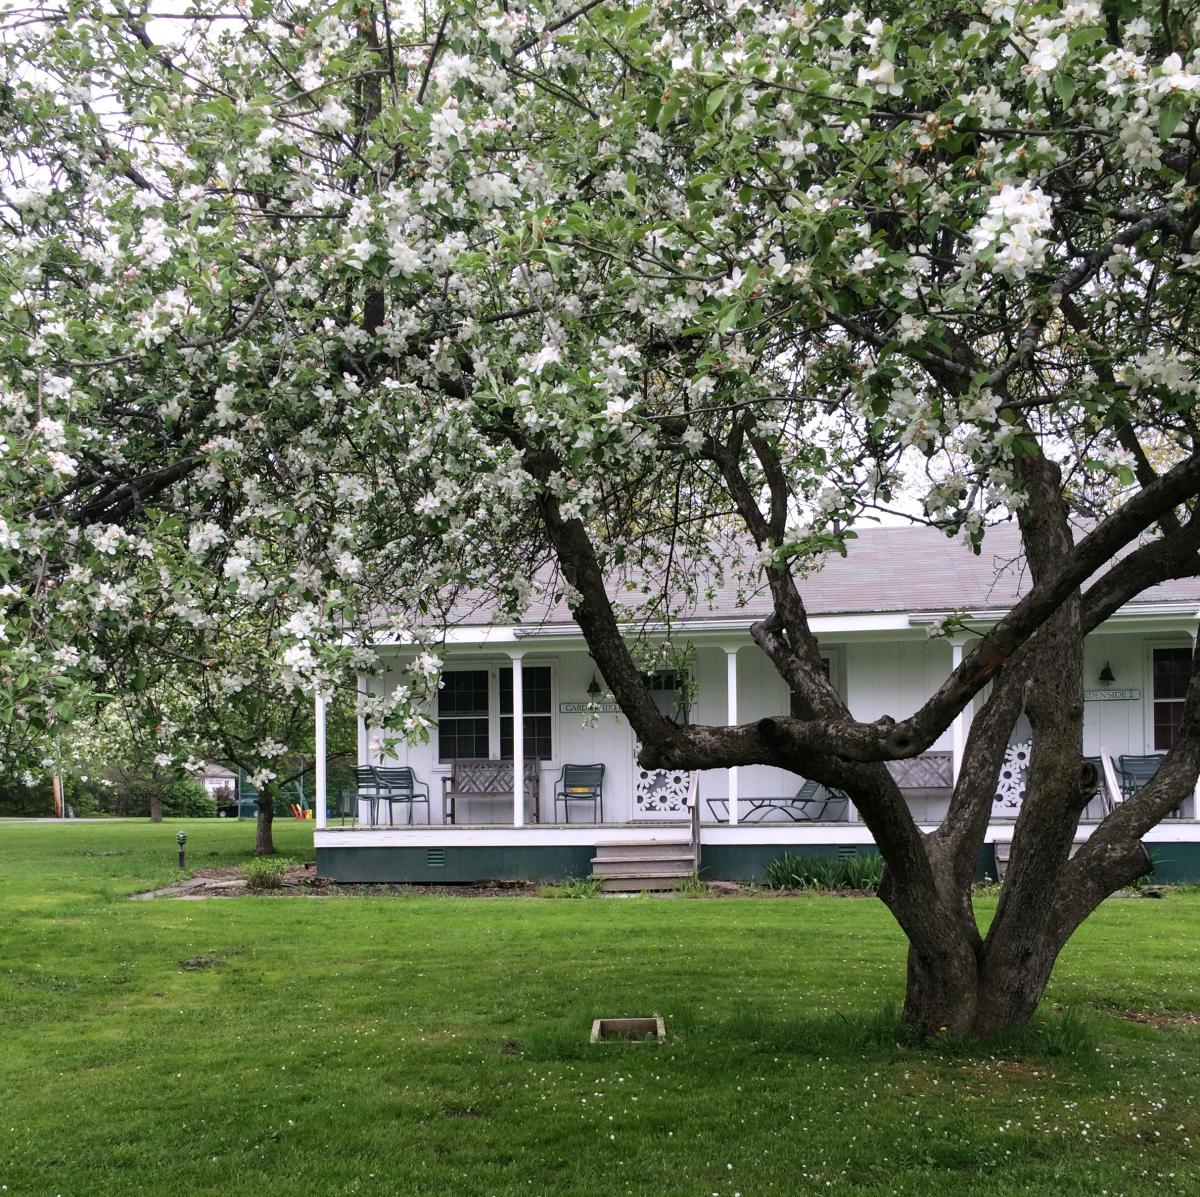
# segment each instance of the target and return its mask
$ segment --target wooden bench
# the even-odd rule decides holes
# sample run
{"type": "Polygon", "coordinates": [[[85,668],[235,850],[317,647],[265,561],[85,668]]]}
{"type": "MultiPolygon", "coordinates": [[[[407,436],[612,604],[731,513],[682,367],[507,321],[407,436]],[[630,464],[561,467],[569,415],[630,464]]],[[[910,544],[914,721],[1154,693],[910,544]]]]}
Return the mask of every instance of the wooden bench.
{"type": "MultiPolygon", "coordinates": [[[[512,761],[469,759],[458,759],[453,762],[450,775],[443,777],[443,824],[453,824],[455,820],[455,802],[459,799],[469,801],[507,801],[511,808],[514,796],[512,761]]],[[[540,822],[540,764],[536,761],[527,761],[524,766],[524,794],[526,801],[532,799],[533,823],[540,822]]]]}

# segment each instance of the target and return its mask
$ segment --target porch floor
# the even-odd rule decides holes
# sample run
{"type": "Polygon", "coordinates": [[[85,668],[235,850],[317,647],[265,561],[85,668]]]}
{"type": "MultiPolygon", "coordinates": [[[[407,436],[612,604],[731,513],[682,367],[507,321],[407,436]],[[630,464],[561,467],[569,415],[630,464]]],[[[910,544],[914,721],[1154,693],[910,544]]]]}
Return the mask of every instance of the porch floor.
{"type": "MultiPolygon", "coordinates": [[[[659,829],[689,830],[688,819],[657,820],[607,821],[602,823],[566,822],[527,823],[517,827],[510,822],[464,823],[443,824],[393,822],[342,824],[334,821],[319,829],[323,832],[367,833],[379,831],[424,833],[441,832],[450,835],[458,832],[501,831],[520,833],[539,831],[599,831],[626,830],[638,832],[652,832],[659,829]]],[[[723,820],[704,819],[700,824],[702,829],[748,830],[753,829],[776,831],[786,829],[798,832],[810,827],[839,827],[865,833],[865,824],[860,820],[802,820],[741,821],[734,826],[723,820]]],[[[1172,817],[1162,820],[1161,826],[1184,825],[1193,826],[1200,824],[1200,820],[1189,817],[1172,817]]],[[[989,822],[989,827],[1011,829],[1015,826],[1016,818],[994,816],[989,822]]],[[[1083,818],[1078,826],[1094,828],[1102,822],[1102,818],[1083,818]]],[[[935,830],[937,823],[920,823],[922,831],[935,830]]]]}

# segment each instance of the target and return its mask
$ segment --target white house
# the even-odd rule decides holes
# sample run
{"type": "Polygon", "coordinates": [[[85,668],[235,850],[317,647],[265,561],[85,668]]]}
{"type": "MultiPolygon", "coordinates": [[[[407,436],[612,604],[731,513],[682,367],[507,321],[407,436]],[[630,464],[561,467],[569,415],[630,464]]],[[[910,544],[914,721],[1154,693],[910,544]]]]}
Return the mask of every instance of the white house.
{"type": "MultiPolygon", "coordinates": [[[[316,840],[319,871],[346,880],[468,881],[484,878],[586,876],[598,847],[691,843],[688,775],[639,769],[634,734],[615,707],[584,713],[603,684],[565,604],[549,605],[517,627],[488,621],[486,612],[466,612],[446,636],[444,677],[432,739],[381,760],[371,728],[359,727],[359,765],[408,766],[429,789],[430,804],[360,804],[354,820],[326,818],[318,805],[316,840]],[[555,802],[564,765],[603,764],[602,814],[587,801],[555,802]],[[458,760],[493,761],[487,796],[442,801],[458,760]],[[530,778],[521,796],[513,797],[513,776],[530,778]],[[525,734],[514,742],[514,714],[525,734]]],[[[835,556],[801,587],[831,677],[857,719],[905,716],[929,697],[957,662],[971,634],[931,639],[930,626],[949,613],[968,613],[971,629],[984,629],[1010,607],[1027,582],[1016,529],[1009,524],[989,531],[982,556],[972,557],[935,530],[917,527],[862,530],[844,558],[835,556]]],[[[1109,803],[1121,801],[1120,758],[1164,752],[1177,734],[1200,612],[1200,579],[1154,586],[1112,618],[1086,641],[1084,754],[1099,758],[1106,784],[1085,812],[1079,835],[1085,836],[1109,803]]],[[[752,877],[781,852],[866,851],[872,839],[852,808],[820,791],[811,802],[791,803],[804,779],[774,767],[703,771],[697,779],[700,867],[708,877],[752,877]]],[[[748,631],[770,608],[765,589],[748,600],[730,584],[674,627],[672,637],[692,650],[692,708],[682,713],[679,679],[667,671],[654,676],[662,709],[701,723],[738,723],[789,712],[791,695],[748,631]]],[[[932,829],[944,814],[971,715],[968,710],[924,757],[892,767],[920,825],[932,829]]],[[[1200,877],[1200,825],[1195,797],[1148,837],[1160,877],[1200,877]]],[[[1009,839],[1023,790],[1023,750],[1028,728],[1023,719],[1015,732],[988,839],[989,845],[1009,839]]],[[[405,659],[405,645],[380,642],[378,652],[398,670],[405,659]]],[[[372,680],[375,687],[392,687],[398,679],[390,674],[372,680]]]]}

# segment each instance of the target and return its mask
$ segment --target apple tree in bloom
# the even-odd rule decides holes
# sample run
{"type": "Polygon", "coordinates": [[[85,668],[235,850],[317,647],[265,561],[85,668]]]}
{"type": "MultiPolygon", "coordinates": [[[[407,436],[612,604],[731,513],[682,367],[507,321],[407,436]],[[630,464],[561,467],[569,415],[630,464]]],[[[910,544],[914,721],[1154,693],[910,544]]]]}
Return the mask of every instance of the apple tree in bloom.
{"type": "Polygon", "coordinates": [[[1194,318],[1198,287],[1200,67],[1196,17],[1163,5],[939,0],[921,7],[751,3],[469,3],[421,13],[377,3],[311,5],[250,3],[175,11],[9,3],[4,29],[0,403],[0,725],[42,739],[105,687],[120,655],[218,657],[240,615],[262,628],[255,651],[292,687],[330,687],[348,670],[369,670],[368,628],[383,621],[414,644],[412,675],[370,711],[398,735],[425,735],[439,632],[452,595],[468,589],[519,612],[546,575],[560,586],[651,767],[780,766],[850,794],[888,863],[880,893],[910,942],[905,1018],[921,1029],[982,1033],[1029,1019],[1063,943],[1103,898],[1147,869],[1139,838],[1192,791],[1200,766],[1200,660],[1193,672],[1183,732],[1155,778],[1068,857],[1081,811],[1098,780],[1081,755],[1083,637],[1149,585],[1200,572],[1194,318]],[[1019,522],[1031,586],[922,707],[870,725],[856,721],[824,675],[805,609],[805,577],[860,519],[899,506],[979,551],[996,520],[1019,522]],[[739,581],[769,590],[774,612],[752,634],[798,701],[797,715],[733,727],[680,727],[659,715],[624,629],[639,618],[668,623],[746,541],[757,551],[739,581]],[[1034,731],[1029,781],[999,908],[985,935],[971,911],[971,881],[1010,731],[1023,711],[1034,731]],[[945,823],[922,835],[884,763],[922,753],[977,697],[980,703],[945,823]]]}

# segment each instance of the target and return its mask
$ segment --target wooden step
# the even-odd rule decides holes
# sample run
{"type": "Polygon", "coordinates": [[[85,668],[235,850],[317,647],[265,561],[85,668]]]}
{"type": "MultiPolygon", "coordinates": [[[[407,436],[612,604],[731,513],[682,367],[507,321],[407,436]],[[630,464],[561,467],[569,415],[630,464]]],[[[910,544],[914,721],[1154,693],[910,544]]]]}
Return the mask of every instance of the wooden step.
{"type": "Polygon", "coordinates": [[[643,859],[620,862],[593,862],[592,876],[616,876],[669,875],[685,876],[690,875],[693,870],[692,857],[685,860],[657,860],[643,859]]]}
{"type": "Polygon", "coordinates": [[[676,855],[657,854],[633,855],[628,854],[596,856],[592,859],[593,870],[614,866],[621,867],[628,865],[659,864],[672,868],[686,866],[688,871],[692,871],[694,859],[692,852],[690,851],[676,855]]]}
{"type": "Polygon", "coordinates": [[[694,854],[692,844],[678,844],[648,845],[597,845],[592,862],[604,862],[646,860],[690,860],[694,854]]]}
{"type": "Polygon", "coordinates": [[[636,877],[601,877],[601,892],[618,892],[635,893],[645,891],[671,891],[675,889],[682,878],[676,874],[636,877]]]}
{"type": "MultiPolygon", "coordinates": [[[[993,844],[997,876],[995,880],[999,882],[1003,882],[1010,859],[1012,846],[1012,840],[996,840],[993,844]]],[[[1072,845],[1068,856],[1073,857],[1086,840],[1077,838],[1072,845]]]]}

